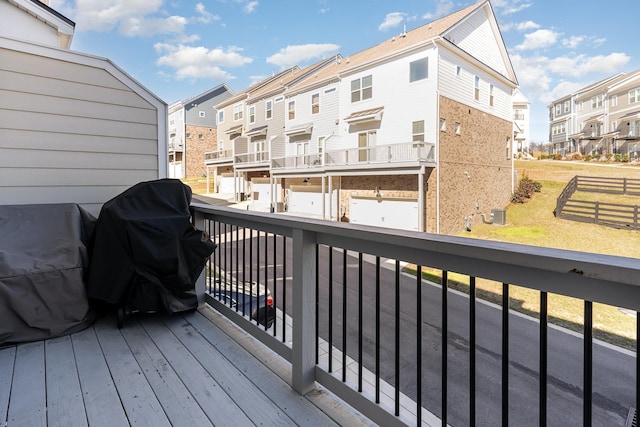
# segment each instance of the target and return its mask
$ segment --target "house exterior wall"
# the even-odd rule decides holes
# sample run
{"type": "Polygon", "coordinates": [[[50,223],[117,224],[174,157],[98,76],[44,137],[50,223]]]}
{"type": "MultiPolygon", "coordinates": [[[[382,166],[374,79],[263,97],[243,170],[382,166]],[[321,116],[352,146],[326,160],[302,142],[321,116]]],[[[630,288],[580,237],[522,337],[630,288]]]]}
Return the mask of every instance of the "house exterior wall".
{"type": "Polygon", "coordinates": [[[481,212],[485,214],[488,221],[491,209],[503,208],[509,203],[513,190],[513,160],[509,153],[511,141],[509,137],[512,133],[512,122],[487,114],[482,111],[441,96],[440,101],[440,116],[446,120],[446,130],[439,132],[439,198],[440,234],[454,234],[464,229],[465,217],[471,217],[472,225],[482,222],[481,212]],[[460,122],[460,135],[455,134],[455,121],[460,122]]]}
{"type": "Polygon", "coordinates": [[[185,141],[187,149],[184,152],[185,174],[186,178],[198,178],[206,176],[205,156],[205,152],[209,151],[213,151],[217,149],[218,140],[217,135],[217,129],[212,127],[187,124],[185,128],[188,136],[185,141]]]}
{"type": "Polygon", "coordinates": [[[94,214],[98,214],[102,204],[138,182],[167,177],[167,106],[107,60],[86,55],[0,38],[0,130],[0,199],[4,204],[63,203],[78,203],[94,214]]]}
{"type": "Polygon", "coordinates": [[[449,39],[463,50],[470,53],[476,58],[502,75],[507,76],[507,71],[505,62],[498,42],[500,35],[496,37],[497,29],[493,28],[487,14],[476,13],[469,16],[448,33],[445,37],[449,39]]]}
{"type": "Polygon", "coordinates": [[[69,49],[74,30],[72,23],[67,19],[55,14],[34,2],[22,0],[17,0],[21,7],[25,7],[33,13],[38,15],[41,19],[37,18],[31,14],[26,12],[10,2],[4,0],[0,0],[0,36],[31,42],[52,47],[69,49]],[[51,22],[44,22],[47,20],[51,22]]]}
{"type": "MultiPolygon", "coordinates": [[[[325,138],[325,150],[329,151],[342,148],[339,130],[340,114],[339,105],[340,89],[338,83],[334,82],[321,87],[317,87],[287,98],[285,102],[284,113],[286,117],[285,124],[285,130],[308,123],[314,123],[311,133],[308,137],[310,154],[317,153],[321,148],[319,142],[320,138],[325,138]],[[311,103],[312,95],[318,93],[320,96],[320,111],[316,114],[312,113],[311,103]],[[288,119],[288,106],[291,101],[295,101],[295,119],[288,119]]],[[[293,142],[302,140],[307,138],[302,136],[287,137],[285,156],[296,156],[296,146],[293,142]]]]}
{"type": "Polygon", "coordinates": [[[448,50],[440,49],[438,67],[438,90],[441,95],[461,103],[468,105],[505,120],[512,121],[513,110],[512,89],[495,77],[465,61],[448,50]],[[479,100],[475,99],[475,76],[479,76],[479,100]],[[493,85],[493,106],[490,105],[490,85],[493,85]]]}
{"type": "Polygon", "coordinates": [[[372,122],[360,125],[350,125],[343,121],[341,125],[342,147],[358,147],[358,134],[364,130],[377,129],[377,145],[381,145],[411,142],[413,137],[412,130],[412,122],[424,120],[425,124],[425,141],[435,141],[437,130],[437,97],[435,96],[437,87],[437,58],[436,51],[431,44],[428,48],[350,75],[343,77],[340,84],[340,114],[342,119],[355,112],[376,108],[384,107],[380,123],[372,122]],[[351,81],[372,75],[373,85],[372,98],[351,103],[351,81]],[[428,75],[426,79],[410,82],[410,62],[425,58],[428,60],[428,75]]]}

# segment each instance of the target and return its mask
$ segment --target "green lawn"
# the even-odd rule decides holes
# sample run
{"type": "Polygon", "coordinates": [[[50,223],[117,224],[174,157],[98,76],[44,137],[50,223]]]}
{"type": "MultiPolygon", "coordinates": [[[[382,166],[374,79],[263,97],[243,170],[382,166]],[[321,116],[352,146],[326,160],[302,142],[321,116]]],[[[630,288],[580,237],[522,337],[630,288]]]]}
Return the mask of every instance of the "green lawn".
{"type": "MultiPolygon", "coordinates": [[[[616,229],[597,225],[558,219],[553,214],[556,204],[556,199],[569,180],[576,175],[591,176],[640,178],[640,168],[629,165],[615,167],[596,165],[587,162],[543,161],[515,161],[518,173],[542,184],[542,190],[524,204],[512,204],[507,207],[506,214],[507,225],[473,224],[471,232],[461,232],[461,236],[475,238],[532,245],[635,258],[640,258],[640,232],[616,229]]],[[[594,335],[598,338],[631,349],[635,349],[636,318],[617,308],[600,304],[594,304],[594,335]]],[[[583,313],[583,301],[557,295],[549,295],[549,315],[552,322],[577,331],[582,331],[583,313]]],[[[534,316],[539,316],[539,292],[514,286],[510,286],[511,307],[534,316]]],[[[497,303],[501,302],[502,284],[485,280],[477,280],[478,296],[497,303]]],[[[450,273],[449,278],[451,286],[464,292],[468,292],[468,277],[450,273]]],[[[640,204],[640,197],[606,195],[602,201],[624,204],[640,204]]],[[[576,197],[597,200],[592,193],[588,195],[576,193],[576,197]]],[[[430,271],[430,278],[439,281],[439,272],[430,271]]]]}

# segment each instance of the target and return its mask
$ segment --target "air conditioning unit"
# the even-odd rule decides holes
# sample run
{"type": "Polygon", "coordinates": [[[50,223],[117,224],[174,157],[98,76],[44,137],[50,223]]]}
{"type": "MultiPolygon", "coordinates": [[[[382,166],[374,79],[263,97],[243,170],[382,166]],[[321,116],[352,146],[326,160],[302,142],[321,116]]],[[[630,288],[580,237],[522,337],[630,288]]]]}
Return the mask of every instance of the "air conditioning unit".
{"type": "Polygon", "coordinates": [[[506,225],[506,210],[504,209],[492,209],[491,211],[491,215],[493,219],[493,224],[502,225],[506,225]]]}

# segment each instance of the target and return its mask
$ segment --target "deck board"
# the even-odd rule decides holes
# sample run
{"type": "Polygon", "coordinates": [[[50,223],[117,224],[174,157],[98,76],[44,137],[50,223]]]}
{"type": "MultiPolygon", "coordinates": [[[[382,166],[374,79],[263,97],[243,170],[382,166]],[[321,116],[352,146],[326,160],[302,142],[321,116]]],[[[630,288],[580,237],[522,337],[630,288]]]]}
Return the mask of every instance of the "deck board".
{"type": "Polygon", "coordinates": [[[0,425],[2,425],[7,418],[8,408],[12,382],[16,350],[15,346],[3,349],[0,349],[0,425]]]}
{"type": "Polygon", "coordinates": [[[47,414],[48,418],[55,420],[65,419],[65,426],[74,427],[88,426],[83,400],[73,349],[71,336],[65,336],[60,338],[45,341],[47,414]]]}
{"type": "Polygon", "coordinates": [[[122,332],[127,342],[139,364],[144,367],[144,374],[155,393],[169,419],[173,425],[209,426],[213,425],[179,377],[175,371],[140,324],[136,323],[123,328],[122,332]]]}
{"type": "Polygon", "coordinates": [[[361,424],[358,418],[341,418],[340,412],[350,414],[350,409],[318,407],[314,399],[298,395],[289,385],[286,378],[286,362],[257,342],[253,343],[247,334],[229,328],[230,323],[207,308],[200,312],[182,315],[136,315],[128,317],[123,329],[118,330],[113,319],[103,318],[87,329],[64,337],[7,347],[0,350],[0,426],[132,426],[192,425],[197,426],[225,425],[240,426],[261,425],[265,426],[361,424]]]}
{"type": "Polygon", "coordinates": [[[92,327],[72,335],[72,340],[78,375],[81,386],[87,419],[91,426],[104,427],[119,425],[128,425],[128,420],[105,359],[93,327],[92,327]]]}

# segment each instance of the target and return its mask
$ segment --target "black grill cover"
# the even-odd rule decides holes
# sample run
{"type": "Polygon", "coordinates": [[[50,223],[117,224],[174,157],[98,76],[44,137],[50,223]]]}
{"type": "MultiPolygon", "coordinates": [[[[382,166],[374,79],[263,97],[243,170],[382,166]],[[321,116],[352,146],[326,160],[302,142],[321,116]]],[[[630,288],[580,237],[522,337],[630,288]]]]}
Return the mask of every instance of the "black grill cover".
{"type": "Polygon", "coordinates": [[[87,295],[99,305],[104,303],[124,306],[132,310],[147,311],[162,311],[173,313],[197,308],[197,297],[195,291],[195,282],[202,271],[208,257],[213,253],[215,246],[205,232],[198,230],[191,224],[189,207],[192,195],[191,188],[176,179],[161,179],[137,184],[104,204],[96,223],[89,273],[87,295]]]}

